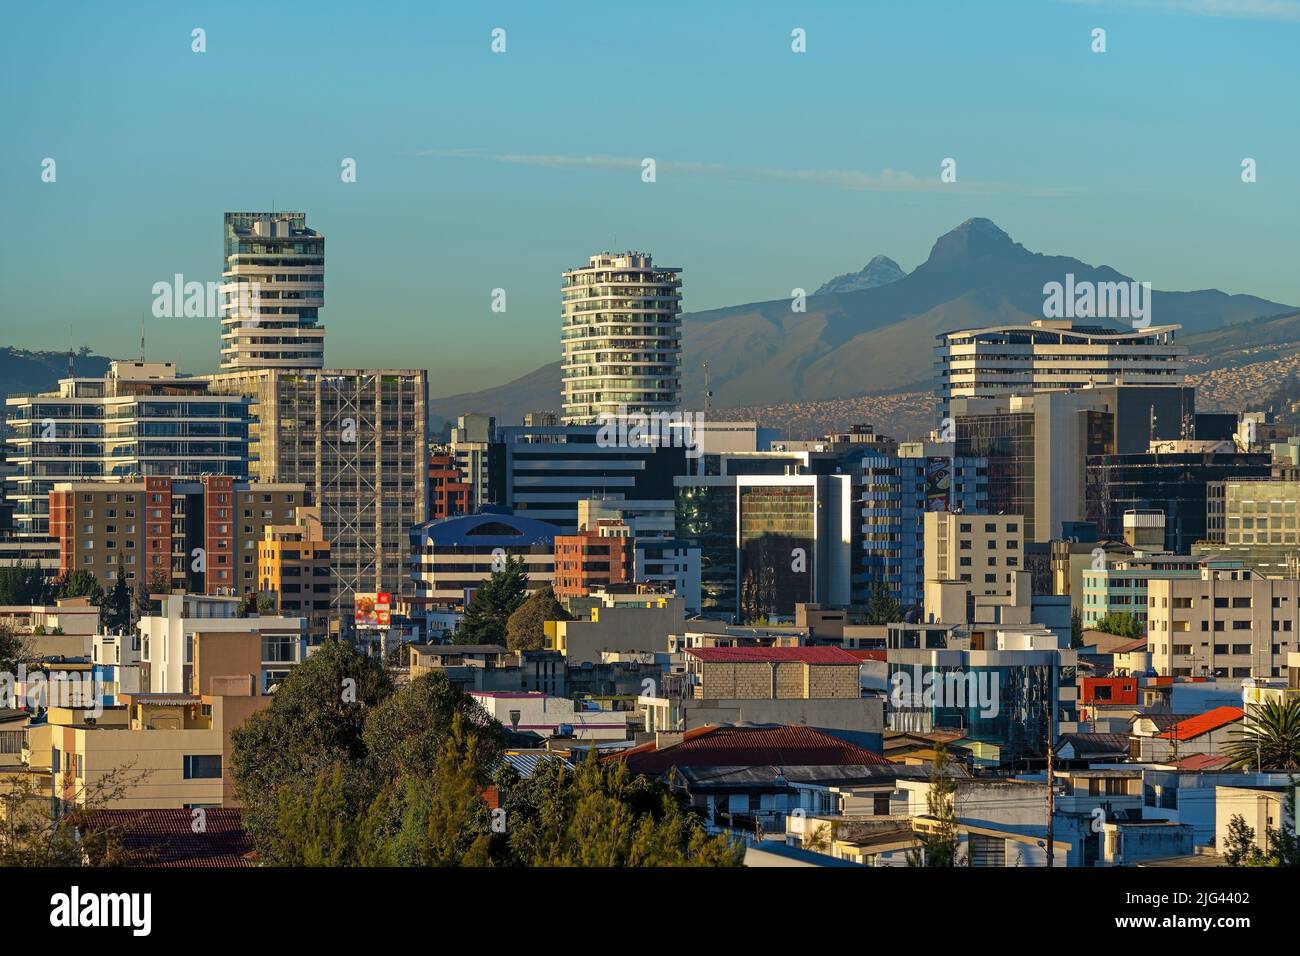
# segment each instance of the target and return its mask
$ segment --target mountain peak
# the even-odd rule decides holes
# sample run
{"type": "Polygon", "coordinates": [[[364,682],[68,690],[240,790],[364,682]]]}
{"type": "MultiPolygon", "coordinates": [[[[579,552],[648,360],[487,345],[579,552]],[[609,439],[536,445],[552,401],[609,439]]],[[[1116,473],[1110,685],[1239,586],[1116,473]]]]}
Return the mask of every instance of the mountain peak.
{"type": "Polygon", "coordinates": [[[930,260],[995,255],[1019,248],[1007,233],[987,218],[977,217],[968,219],[938,239],[931,250],[930,260]]]}
{"type": "Polygon", "coordinates": [[[813,295],[854,292],[888,284],[904,277],[905,273],[895,261],[884,255],[875,255],[863,269],[856,273],[848,273],[834,277],[816,290],[813,295]]]}

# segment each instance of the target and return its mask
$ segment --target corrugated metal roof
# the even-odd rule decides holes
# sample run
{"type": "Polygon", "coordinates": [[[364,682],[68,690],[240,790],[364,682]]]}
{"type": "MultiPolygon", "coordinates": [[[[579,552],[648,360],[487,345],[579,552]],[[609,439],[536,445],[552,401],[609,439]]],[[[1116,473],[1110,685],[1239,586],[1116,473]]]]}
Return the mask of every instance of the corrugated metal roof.
{"type": "Polygon", "coordinates": [[[1222,706],[1179,722],[1167,731],[1159,735],[1164,738],[1186,741],[1240,720],[1244,717],[1244,711],[1241,707],[1222,706]]]}
{"type": "Polygon", "coordinates": [[[503,757],[503,762],[510,765],[517,772],[521,778],[530,778],[544,761],[551,760],[559,761],[566,769],[571,771],[575,768],[573,763],[567,759],[556,754],[546,753],[506,753],[503,757]]]}
{"type": "Polygon", "coordinates": [[[777,725],[742,727],[726,725],[710,726],[687,731],[681,743],[660,749],[650,743],[604,759],[626,759],[634,772],[657,774],[674,767],[738,767],[764,765],[783,767],[831,765],[889,765],[890,761],[881,755],[849,743],[814,728],[800,725],[777,725]]]}

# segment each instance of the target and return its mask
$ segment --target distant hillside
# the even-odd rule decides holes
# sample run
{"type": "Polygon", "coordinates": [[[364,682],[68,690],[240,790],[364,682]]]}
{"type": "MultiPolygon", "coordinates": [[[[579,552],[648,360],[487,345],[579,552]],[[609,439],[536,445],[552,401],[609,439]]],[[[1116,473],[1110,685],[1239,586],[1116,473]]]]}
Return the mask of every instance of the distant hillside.
{"type": "MultiPolygon", "coordinates": [[[[463,393],[442,398],[431,399],[429,403],[429,432],[435,433],[462,414],[480,412],[495,415],[499,424],[519,424],[524,414],[530,412],[559,411],[561,406],[561,363],[556,361],[509,383],[473,393],[463,393]]],[[[431,392],[437,384],[431,379],[431,392]]]]}
{"type": "MultiPolygon", "coordinates": [[[[48,390],[56,387],[58,380],[68,376],[68,354],[64,352],[31,351],[13,348],[1,348],[0,353],[0,399],[11,394],[48,390]]],[[[96,376],[105,374],[111,359],[84,351],[74,356],[75,373],[80,376],[96,376]]]]}
{"type": "MultiPolygon", "coordinates": [[[[931,390],[934,337],[944,331],[997,324],[1024,323],[1043,316],[1043,284],[1074,274],[1076,281],[1113,282],[1131,280],[1109,266],[1093,266],[1076,259],[1030,252],[987,219],[970,219],[936,241],[927,260],[910,273],[871,288],[810,296],[804,312],[793,312],[788,298],[683,315],[683,401],[688,408],[703,406],[703,362],[708,361],[714,408],[779,406],[931,390]]],[[[1284,316],[1296,316],[1297,308],[1249,295],[1230,295],[1213,289],[1188,292],[1153,291],[1152,322],[1183,325],[1185,338],[1216,334],[1244,341],[1286,336],[1284,316]]],[[[448,418],[469,410],[495,411],[506,422],[526,410],[554,408],[559,404],[559,370],[557,362],[495,389],[434,400],[433,414],[448,418]]],[[[855,273],[826,283],[833,288],[851,287],[855,273]]]]}

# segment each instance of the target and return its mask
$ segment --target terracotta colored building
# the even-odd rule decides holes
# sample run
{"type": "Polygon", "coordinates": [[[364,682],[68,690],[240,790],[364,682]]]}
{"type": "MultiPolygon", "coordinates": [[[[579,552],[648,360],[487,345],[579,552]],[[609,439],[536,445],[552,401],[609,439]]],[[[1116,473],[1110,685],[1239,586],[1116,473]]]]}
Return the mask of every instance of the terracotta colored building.
{"type": "Polygon", "coordinates": [[[464,480],[464,476],[451,454],[431,454],[429,458],[428,470],[430,503],[429,514],[430,519],[439,519],[470,514],[471,484],[464,480]]]}
{"type": "Polygon", "coordinates": [[[620,520],[601,519],[595,529],[581,531],[567,535],[557,535],[554,540],[555,555],[554,591],[557,598],[586,597],[593,590],[598,590],[610,585],[630,583],[634,577],[635,541],[627,525],[620,520]]]}

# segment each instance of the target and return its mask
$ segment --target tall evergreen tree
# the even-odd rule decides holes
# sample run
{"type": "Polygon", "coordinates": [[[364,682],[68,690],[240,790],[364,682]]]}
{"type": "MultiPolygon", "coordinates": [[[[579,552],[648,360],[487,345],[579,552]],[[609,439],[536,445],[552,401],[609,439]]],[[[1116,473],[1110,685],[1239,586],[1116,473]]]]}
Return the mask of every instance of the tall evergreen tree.
{"type": "Polygon", "coordinates": [[[119,560],[115,582],[100,606],[100,623],[107,633],[126,633],[133,625],[134,602],[131,588],[127,585],[124,561],[119,560]]]}
{"type": "Polygon", "coordinates": [[[528,583],[524,563],[519,558],[509,557],[500,570],[496,571],[477,588],[454,639],[457,644],[505,644],[508,620],[524,601],[528,583]]]}

